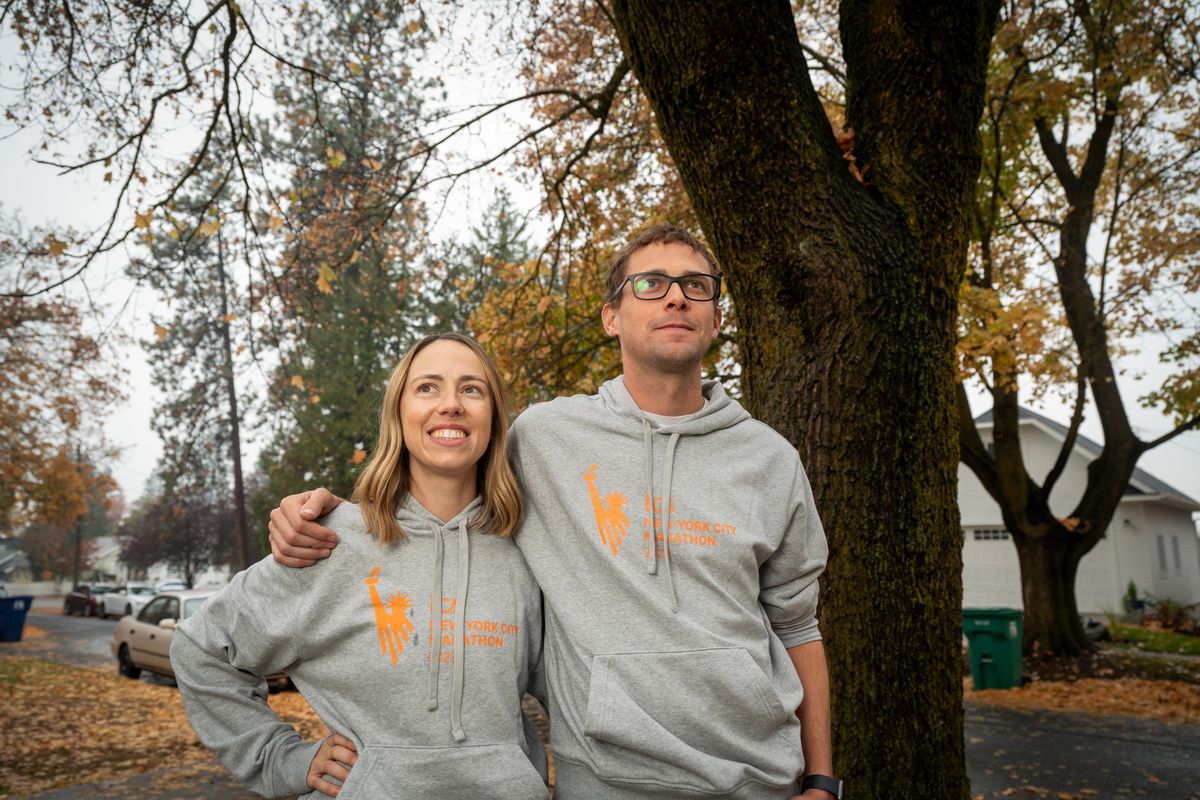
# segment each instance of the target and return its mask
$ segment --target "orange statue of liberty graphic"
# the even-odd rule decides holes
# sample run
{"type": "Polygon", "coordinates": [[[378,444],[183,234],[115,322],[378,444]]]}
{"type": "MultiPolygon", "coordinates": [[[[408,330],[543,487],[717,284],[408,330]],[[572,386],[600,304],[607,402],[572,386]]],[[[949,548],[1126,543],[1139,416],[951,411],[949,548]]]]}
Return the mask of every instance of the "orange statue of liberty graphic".
{"type": "Polygon", "coordinates": [[[380,567],[375,567],[364,581],[368,586],[375,615],[375,619],[381,643],[381,654],[390,653],[392,664],[397,665],[398,656],[403,650],[413,630],[413,625],[408,615],[411,604],[410,596],[398,593],[390,595],[385,602],[381,598],[376,588],[379,581],[380,567]]]}
{"type": "Polygon", "coordinates": [[[611,492],[602,500],[595,484],[597,465],[593,465],[582,476],[587,484],[601,542],[609,546],[614,556],[618,554],[623,538],[629,527],[629,521],[622,509],[626,499],[620,492],[611,492]]]}

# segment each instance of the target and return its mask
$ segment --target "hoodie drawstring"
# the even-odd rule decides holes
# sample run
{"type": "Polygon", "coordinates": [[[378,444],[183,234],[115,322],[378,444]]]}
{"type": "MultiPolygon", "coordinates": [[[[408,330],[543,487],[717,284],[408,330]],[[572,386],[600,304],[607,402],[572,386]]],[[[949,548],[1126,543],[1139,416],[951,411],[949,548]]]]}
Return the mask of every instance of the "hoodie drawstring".
{"type": "MultiPolygon", "coordinates": [[[[672,612],[678,612],[678,603],[670,563],[670,540],[671,490],[674,452],[681,434],[676,432],[670,434],[664,458],[663,475],[663,491],[661,497],[663,508],[663,548],[665,573],[671,598],[672,612]]],[[[643,418],[644,450],[644,457],[646,468],[646,487],[651,517],[651,540],[647,555],[649,574],[657,574],[657,520],[654,501],[653,470],[653,431],[649,421],[643,418]]]]}
{"type": "MultiPolygon", "coordinates": [[[[451,708],[451,733],[456,742],[464,741],[466,736],[462,726],[462,703],[465,679],[464,670],[465,612],[470,571],[468,535],[465,522],[461,518],[457,524],[459,533],[457,591],[455,605],[455,629],[451,708]]],[[[444,539],[441,527],[431,524],[435,539],[435,555],[433,571],[433,602],[436,606],[436,624],[432,633],[431,652],[427,698],[427,708],[431,711],[438,709],[439,696],[440,658],[444,604],[442,600],[442,576],[444,565],[444,539]]]]}
{"type": "Polygon", "coordinates": [[[465,610],[470,571],[468,537],[465,523],[459,519],[459,549],[457,591],[455,613],[454,665],[453,670],[451,708],[451,733],[456,742],[464,741],[466,736],[462,727],[461,714],[464,680],[465,610]]]}
{"type": "Polygon", "coordinates": [[[444,541],[440,526],[431,525],[435,541],[435,556],[433,570],[433,581],[431,602],[436,608],[436,618],[437,624],[433,626],[431,646],[431,660],[429,674],[427,697],[427,708],[431,711],[438,709],[438,688],[440,665],[441,635],[441,623],[443,606],[442,597],[442,578],[444,555],[444,541]]]}

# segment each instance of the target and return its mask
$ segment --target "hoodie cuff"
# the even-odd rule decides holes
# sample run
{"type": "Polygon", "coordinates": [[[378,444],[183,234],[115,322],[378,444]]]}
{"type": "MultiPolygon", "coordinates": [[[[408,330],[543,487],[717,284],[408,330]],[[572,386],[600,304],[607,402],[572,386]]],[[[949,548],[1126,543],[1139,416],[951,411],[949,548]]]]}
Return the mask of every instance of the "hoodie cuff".
{"type": "Polygon", "coordinates": [[[822,640],[818,620],[814,617],[798,624],[783,626],[774,626],[774,631],[785,647],[789,649],[799,645],[822,640]]]}
{"type": "Polygon", "coordinates": [[[311,791],[307,784],[308,770],[323,741],[306,742],[298,738],[281,746],[275,757],[273,788],[274,796],[302,795],[311,791]]]}

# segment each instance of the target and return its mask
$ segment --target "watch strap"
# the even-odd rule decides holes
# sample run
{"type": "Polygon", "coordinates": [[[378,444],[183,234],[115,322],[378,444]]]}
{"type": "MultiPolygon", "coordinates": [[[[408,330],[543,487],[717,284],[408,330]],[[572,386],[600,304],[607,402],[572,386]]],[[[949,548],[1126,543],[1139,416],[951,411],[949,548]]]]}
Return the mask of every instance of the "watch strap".
{"type": "Polygon", "coordinates": [[[834,796],[838,800],[842,800],[843,781],[829,776],[813,774],[804,776],[801,783],[800,789],[801,793],[814,788],[828,792],[834,796]]]}

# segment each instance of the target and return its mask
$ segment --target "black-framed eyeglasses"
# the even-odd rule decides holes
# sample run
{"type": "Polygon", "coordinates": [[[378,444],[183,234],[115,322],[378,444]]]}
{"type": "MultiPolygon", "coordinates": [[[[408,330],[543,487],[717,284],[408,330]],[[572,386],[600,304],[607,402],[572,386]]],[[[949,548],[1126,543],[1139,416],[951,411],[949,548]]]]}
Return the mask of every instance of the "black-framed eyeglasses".
{"type": "Polygon", "coordinates": [[[714,299],[720,290],[721,277],[710,273],[690,273],[680,276],[671,276],[657,272],[642,272],[628,275],[622,285],[626,282],[630,284],[633,294],[637,299],[648,300],[656,300],[665,297],[673,284],[678,284],[686,298],[695,301],[708,301],[714,299]]]}

